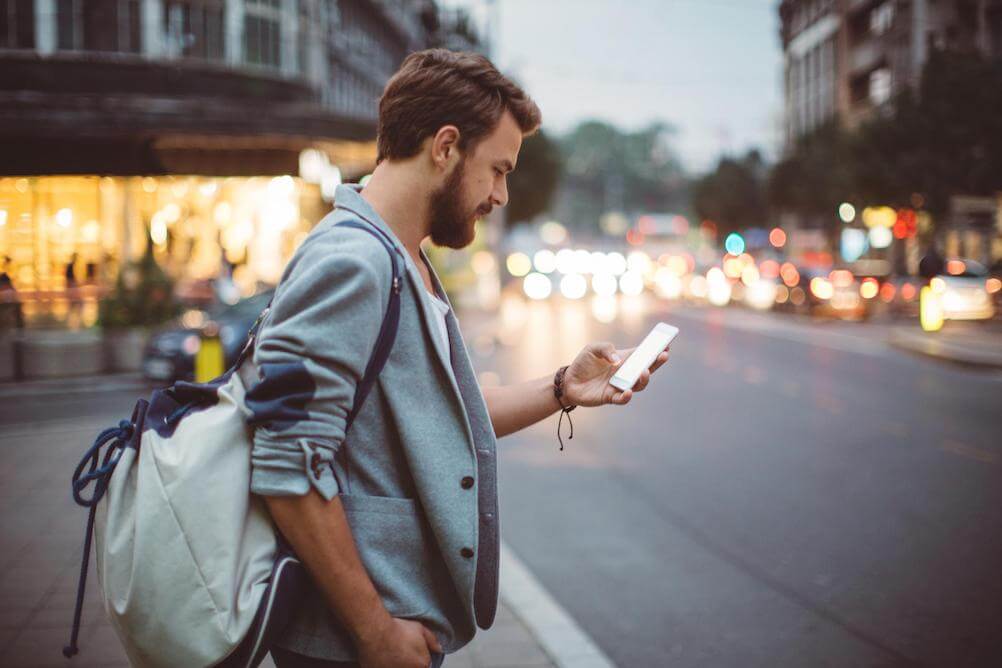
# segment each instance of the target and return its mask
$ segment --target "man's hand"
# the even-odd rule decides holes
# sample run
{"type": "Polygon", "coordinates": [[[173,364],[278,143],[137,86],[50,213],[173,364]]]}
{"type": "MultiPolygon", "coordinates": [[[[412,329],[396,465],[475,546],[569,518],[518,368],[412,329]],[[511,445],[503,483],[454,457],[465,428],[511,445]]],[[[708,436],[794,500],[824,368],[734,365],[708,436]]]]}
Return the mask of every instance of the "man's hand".
{"type": "Polygon", "coordinates": [[[357,645],[360,668],[428,668],[431,662],[431,651],[442,653],[442,648],[434,634],[422,624],[417,621],[391,617],[386,625],[369,635],[358,639],[357,645]]]}
{"type": "Polygon", "coordinates": [[[633,388],[623,391],[609,384],[610,379],[635,348],[617,350],[612,343],[603,342],[589,344],[579,353],[567,370],[564,377],[564,404],[583,406],[598,406],[606,404],[627,404],[635,393],[643,391],[649,382],[652,373],[667,361],[669,354],[667,350],[660,353],[649,369],[643,371],[633,388]]]}

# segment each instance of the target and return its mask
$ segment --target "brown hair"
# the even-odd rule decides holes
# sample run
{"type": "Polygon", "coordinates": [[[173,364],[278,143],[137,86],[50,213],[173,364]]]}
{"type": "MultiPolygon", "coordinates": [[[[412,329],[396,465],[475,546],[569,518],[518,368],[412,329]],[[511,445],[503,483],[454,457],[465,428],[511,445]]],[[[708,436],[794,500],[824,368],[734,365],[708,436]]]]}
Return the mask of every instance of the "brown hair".
{"type": "Polygon", "coordinates": [[[377,162],[387,159],[405,159],[417,155],[424,140],[446,125],[455,125],[460,131],[459,147],[463,150],[473,147],[496,128],[505,110],[510,111],[524,134],[532,134],[541,124],[541,111],[519,86],[499,72],[489,60],[481,54],[440,49],[430,49],[410,54],[387,84],[380,99],[377,141],[377,162]]]}

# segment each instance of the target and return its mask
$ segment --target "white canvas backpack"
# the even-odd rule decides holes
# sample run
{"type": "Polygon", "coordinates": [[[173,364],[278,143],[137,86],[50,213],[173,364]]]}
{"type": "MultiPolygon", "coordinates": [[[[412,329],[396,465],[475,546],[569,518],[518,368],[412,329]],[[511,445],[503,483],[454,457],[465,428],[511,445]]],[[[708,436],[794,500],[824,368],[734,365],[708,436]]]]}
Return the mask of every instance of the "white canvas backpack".
{"type": "MultiPolygon", "coordinates": [[[[218,379],[203,384],[180,382],[137,402],[131,418],[101,433],[79,464],[73,476],[73,496],[77,503],[90,509],[71,642],[62,652],[68,657],[75,656],[90,549],[93,541],[99,582],[107,612],[132,665],[170,668],[204,666],[258,666],[283,628],[303,587],[311,586],[304,569],[277,532],[261,500],[250,493],[252,433],[244,398],[258,378],[249,357],[262,313],[234,367],[218,379]],[[90,498],[82,494],[93,483],[90,498]]],[[[349,428],[390,353],[399,321],[400,265],[392,241],[376,228],[349,219],[338,224],[365,230],[381,240],[392,258],[393,287],[383,324],[363,379],[358,386],[347,424],[349,428]]]]}

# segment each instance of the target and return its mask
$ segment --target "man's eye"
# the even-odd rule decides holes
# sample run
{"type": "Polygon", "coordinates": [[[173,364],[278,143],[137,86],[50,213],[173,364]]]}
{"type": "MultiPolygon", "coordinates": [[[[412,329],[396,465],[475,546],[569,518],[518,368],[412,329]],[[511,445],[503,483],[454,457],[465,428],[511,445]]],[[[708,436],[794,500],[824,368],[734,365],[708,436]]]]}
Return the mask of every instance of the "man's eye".
{"type": "Polygon", "coordinates": [[[494,170],[497,176],[502,176],[504,175],[503,171],[497,168],[494,169],[494,170]]]}

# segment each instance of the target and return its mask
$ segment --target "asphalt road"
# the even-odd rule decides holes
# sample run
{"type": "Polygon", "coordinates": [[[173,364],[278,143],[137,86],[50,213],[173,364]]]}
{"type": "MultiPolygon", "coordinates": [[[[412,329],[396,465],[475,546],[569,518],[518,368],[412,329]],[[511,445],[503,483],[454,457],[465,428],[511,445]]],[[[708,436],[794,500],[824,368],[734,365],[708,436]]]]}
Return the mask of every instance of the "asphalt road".
{"type": "Polygon", "coordinates": [[[562,302],[509,307],[501,337],[508,345],[492,346],[488,336],[472,337],[479,365],[505,383],[546,374],[568,361],[589,340],[610,340],[625,348],[638,342],[658,319],[682,328],[668,363],[629,405],[574,410],[575,437],[559,453],[554,418],[500,441],[502,533],[514,551],[619,666],[1002,666],[1002,409],[1002,376],[944,366],[886,347],[879,326],[823,325],[738,310],[674,309],[649,301],[619,309],[612,324],[600,324],[583,304],[562,302]]]}
{"type": "MultiPolygon", "coordinates": [[[[514,552],[619,666],[1002,666],[1002,437],[1002,376],[945,366],[887,348],[878,326],[812,324],[735,309],[667,310],[655,301],[627,300],[601,324],[583,302],[507,303],[498,322],[466,318],[467,340],[484,383],[517,381],[551,374],[590,340],[611,340],[624,347],[636,344],[658,319],[681,327],[668,364],[628,406],[574,410],[575,437],[559,453],[555,417],[500,441],[502,533],[514,552]]],[[[67,393],[6,391],[0,404],[0,425],[22,427],[26,438],[39,422],[71,429],[126,418],[139,389],[127,382],[103,381],[93,388],[77,382],[67,393]]]]}

